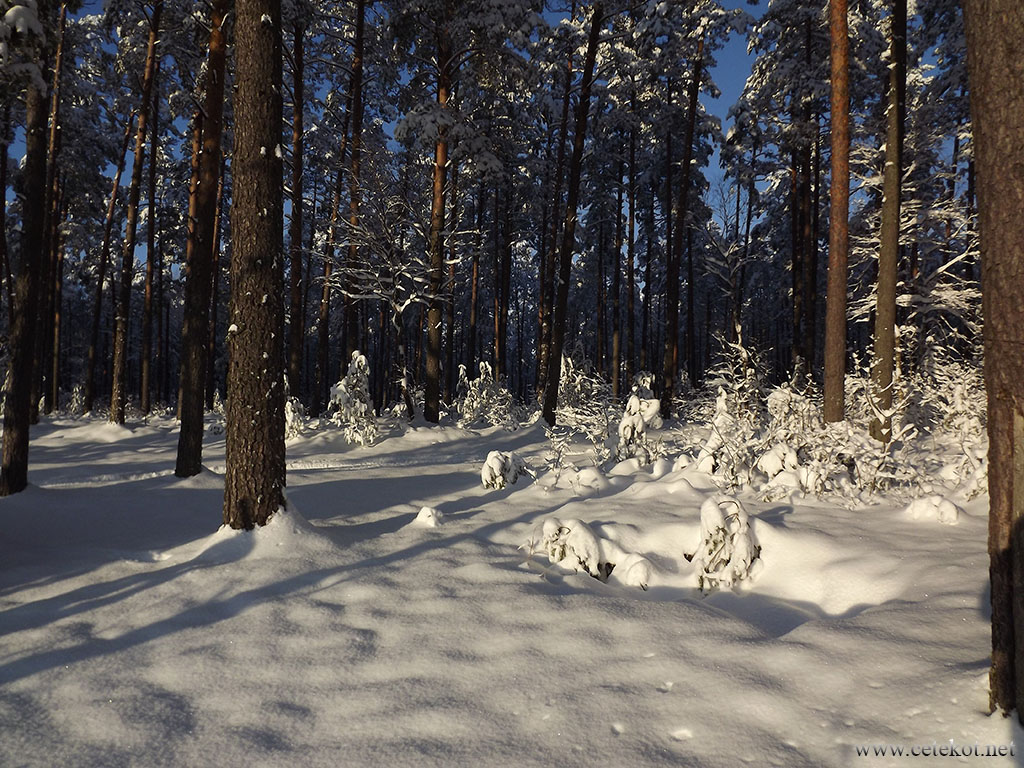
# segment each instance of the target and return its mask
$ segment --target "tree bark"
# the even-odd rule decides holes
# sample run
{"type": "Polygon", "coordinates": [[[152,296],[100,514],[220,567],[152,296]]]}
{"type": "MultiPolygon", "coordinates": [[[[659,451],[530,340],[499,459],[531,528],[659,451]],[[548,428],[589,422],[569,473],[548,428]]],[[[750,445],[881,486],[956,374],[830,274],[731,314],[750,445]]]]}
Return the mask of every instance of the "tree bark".
{"type": "Polygon", "coordinates": [[[989,456],[988,475],[990,504],[989,541],[992,619],[992,664],[990,672],[990,705],[1007,713],[1016,707],[1019,720],[1024,716],[1024,581],[1024,359],[1024,313],[1018,293],[1024,277],[1024,170],[1024,82],[1024,6],[1015,0],[965,0],[964,7],[976,165],[980,231],[984,321],[984,362],[988,407],[989,456]]]}
{"type": "MultiPolygon", "coordinates": [[[[429,303],[427,315],[427,338],[424,417],[428,422],[438,423],[440,415],[440,366],[442,339],[442,289],[444,252],[445,190],[448,155],[448,138],[446,125],[439,125],[435,148],[429,240],[430,267],[429,272],[429,303]]],[[[438,79],[437,86],[437,104],[442,111],[446,109],[451,89],[452,43],[446,26],[452,10],[446,4],[445,17],[436,33],[438,79]]]]}
{"type": "MultiPolygon", "coordinates": [[[[887,116],[887,131],[883,188],[881,235],[878,263],[878,275],[874,353],[872,376],[876,406],[884,412],[891,408],[893,400],[892,390],[895,359],[896,292],[900,229],[903,142],[904,134],[907,46],[907,0],[893,0],[893,5],[887,116]]],[[[871,435],[882,442],[888,442],[891,435],[891,420],[886,417],[873,420],[870,427],[871,435]]]]}
{"type": "Polygon", "coordinates": [[[592,8],[591,25],[584,61],[582,82],[576,108],[572,156],[570,160],[568,190],[558,265],[558,280],[553,308],[554,312],[543,408],[543,415],[549,426],[555,426],[558,392],[560,380],[572,259],[577,221],[580,181],[597,50],[600,42],[600,34],[604,21],[603,2],[596,2],[592,8]]]}
{"type": "MultiPolygon", "coordinates": [[[[351,232],[355,232],[359,225],[361,143],[364,106],[363,93],[363,77],[365,0],[356,0],[355,19],[355,32],[350,85],[352,101],[351,154],[350,199],[349,222],[351,232]]],[[[347,368],[353,352],[357,349],[360,329],[358,310],[359,304],[352,294],[345,296],[346,340],[346,354],[342,362],[342,376],[347,372],[347,368]]],[[[349,237],[347,263],[350,273],[349,281],[355,279],[351,274],[357,266],[358,254],[357,238],[349,237]]]]}
{"type": "Polygon", "coordinates": [[[300,385],[302,362],[302,350],[304,331],[301,314],[303,287],[302,258],[303,234],[304,117],[304,37],[306,32],[304,22],[297,20],[293,29],[293,90],[294,96],[292,130],[292,164],[290,241],[289,245],[290,261],[289,277],[290,281],[288,364],[288,381],[291,394],[296,394],[300,385]]]}
{"type": "Polygon", "coordinates": [[[850,144],[849,41],[847,0],[830,0],[831,76],[831,174],[829,232],[829,259],[827,285],[824,366],[824,421],[835,422],[844,420],[844,391],[847,329],[846,310],[848,286],[847,277],[850,168],[849,164],[850,144]]]}
{"type": "Polygon", "coordinates": [[[140,380],[140,408],[144,416],[148,415],[151,409],[151,373],[153,310],[153,280],[156,263],[156,233],[157,218],[156,199],[159,129],[159,106],[160,102],[158,82],[160,63],[157,59],[154,74],[153,99],[151,104],[152,114],[152,122],[150,132],[150,147],[148,191],[147,250],[147,264],[145,277],[140,380]]]}
{"type": "MultiPolygon", "coordinates": [[[[192,231],[191,259],[186,265],[179,410],[181,423],[175,469],[176,477],[189,477],[201,472],[206,377],[211,298],[213,272],[215,229],[221,168],[226,50],[225,18],[230,9],[229,0],[216,0],[212,8],[203,113],[201,150],[198,162],[199,172],[196,199],[196,218],[192,231]]],[[[265,146],[264,153],[275,154],[276,141],[265,146]]]]}
{"type": "Polygon", "coordinates": [[[613,321],[611,359],[611,371],[612,395],[615,400],[619,399],[621,388],[622,344],[621,274],[622,270],[623,222],[622,209],[624,194],[622,180],[624,169],[624,161],[620,154],[616,169],[616,211],[615,232],[613,252],[611,300],[613,321]]]}
{"type": "Polygon", "coordinates": [[[124,424],[127,394],[126,382],[131,291],[135,262],[135,246],[142,172],[144,167],[145,145],[149,109],[152,99],[152,87],[156,63],[156,45],[158,40],[160,19],[163,7],[163,0],[156,0],[150,20],[150,28],[135,145],[134,160],[128,202],[126,235],[122,255],[120,294],[117,310],[113,358],[113,387],[111,396],[110,423],[124,424]]]}
{"type": "Polygon", "coordinates": [[[231,290],[227,413],[224,523],[235,529],[262,526],[283,506],[285,481],[283,327],[283,221],[282,159],[274,149],[280,140],[282,113],[281,0],[236,0],[236,67],[239,74],[234,105],[235,121],[233,163],[231,290]]]}
{"type": "Polygon", "coordinates": [[[218,331],[218,315],[220,299],[219,292],[221,273],[221,244],[223,213],[225,201],[225,177],[226,169],[222,156],[217,195],[218,200],[214,228],[214,236],[212,256],[212,296],[210,306],[210,318],[207,351],[205,394],[205,406],[207,410],[213,410],[216,388],[216,368],[218,331]]]}
{"type": "Polygon", "coordinates": [[[704,40],[700,40],[694,62],[688,97],[688,113],[680,181],[677,196],[675,223],[673,235],[672,256],[668,262],[666,300],[666,332],[663,371],[663,389],[661,399],[661,412],[664,419],[670,416],[675,387],[675,379],[678,366],[678,314],[679,292],[679,260],[683,250],[683,234],[689,229],[688,218],[689,191],[699,92],[703,69],[704,40]]]}
{"type": "Polygon", "coordinates": [[[3,285],[3,298],[6,304],[6,309],[8,328],[13,324],[14,297],[13,280],[10,266],[7,234],[6,211],[7,204],[8,170],[10,134],[10,97],[6,95],[3,99],[3,116],[0,120],[0,279],[3,285]]]}
{"type": "MultiPolygon", "coordinates": [[[[47,136],[47,108],[45,91],[41,91],[30,81],[27,88],[25,141],[24,194],[19,262],[15,277],[13,324],[10,330],[11,358],[5,383],[4,416],[0,470],[0,497],[23,491],[27,484],[31,398],[35,328],[34,320],[38,313],[38,293],[43,244],[43,212],[46,196],[47,136]]],[[[40,15],[45,18],[48,8],[47,0],[38,3],[40,15]]]]}
{"type": "Polygon", "coordinates": [[[636,359],[635,338],[635,254],[636,228],[636,142],[635,129],[630,129],[630,136],[628,190],[628,199],[629,211],[627,241],[626,296],[626,329],[625,384],[627,392],[631,390],[634,373],[634,363],[636,359]]]}

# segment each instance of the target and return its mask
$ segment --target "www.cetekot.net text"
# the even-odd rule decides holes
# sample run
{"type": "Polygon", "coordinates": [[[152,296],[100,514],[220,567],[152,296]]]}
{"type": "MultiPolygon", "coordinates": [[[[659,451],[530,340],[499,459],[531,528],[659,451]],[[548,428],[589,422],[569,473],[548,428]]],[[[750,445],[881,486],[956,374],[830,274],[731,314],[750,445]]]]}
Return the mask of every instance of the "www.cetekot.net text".
{"type": "Polygon", "coordinates": [[[909,746],[888,744],[855,745],[855,754],[859,757],[1001,757],[1016,756],[1015,743],[997,745],[987,744],[958,744],[951,740],[947,743],[940,744],[936,741],[930,744],[909,746]]]}

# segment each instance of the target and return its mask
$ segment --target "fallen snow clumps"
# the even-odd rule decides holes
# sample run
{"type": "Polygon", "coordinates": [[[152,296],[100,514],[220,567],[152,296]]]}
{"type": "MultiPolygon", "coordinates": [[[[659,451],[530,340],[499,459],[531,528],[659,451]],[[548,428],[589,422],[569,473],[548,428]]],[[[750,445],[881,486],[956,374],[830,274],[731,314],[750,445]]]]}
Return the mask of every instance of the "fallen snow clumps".
{"type": "Polygon", "coordinates": [[[914,519],[933,519],[945,524],[954,525],[958,523],[959,515],[962,510],[954,503],[940,495],[929,495],[912,501],[903,511],[914,519]]]}

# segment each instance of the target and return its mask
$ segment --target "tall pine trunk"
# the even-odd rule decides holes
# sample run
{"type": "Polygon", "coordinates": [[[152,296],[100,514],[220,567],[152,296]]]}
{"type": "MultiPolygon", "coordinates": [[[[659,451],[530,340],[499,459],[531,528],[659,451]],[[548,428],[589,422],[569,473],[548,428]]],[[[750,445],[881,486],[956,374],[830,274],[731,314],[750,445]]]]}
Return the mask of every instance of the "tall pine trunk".
{"type": "MultiPolygon", "coordinates": [[[[189,477],[201,471],[204,408],[207,360],[215,239],[215,221],[219,203],[218,194],[220,178],[226,48],[226,37],[223,24],[230,7],[228,0],[216,0],[212,10],[204,101],[201,149],[198,164],[198,185],[196,193],[196,218],[192,231],[191,259],[186,266],[179,411],[181,419],[175,473],[179,477],[189,477]]],[[[267,146],[277,147],[276,142],[267,146]]]]}
{"type": "Polygon", "coordinates": [[[826,422],[842,421],[844,417],[844,391],[847,325],[846,316],[847,292],[847,276],[850,167],[849,163],[850,143],[849,42],[847,0],[830,0],[831,76],[831,176],[829,230],[829,259],[827,285],[824,363],[825,368],[823,416],[826,422]]]}
{"type": "MultiPolygon", "coordinates": [[[[360,169],[364,104],[363,93],[363,73],[365,13],[365,0],[356,0],[355,19],[355,33],[350,84],[352,101],[351,118],[351,158],[349,224],[351,232],[355,232],[359,226],[360,188],[360,169]]],[[[352,294],[345,296],[346,324],[346,354],[342,361],[341,375],[345,374],[352,355],[359,345],[360,326],[358,309],[360,305],[352,294]]],[[[350,274],[348,281],[353,279],[352,274],[358,265],[358,238],[350,235],[347,259],[347,264],[350,274]]]]}
{"type": "Polygon", "coordinates": [[[584,61],[582,82],[576,107],[573,146],[570,162],[568,190],[558,263],[558,279],[553,307],[553,320],[544,395],[543,416],[549,426],[555,426],[558,393],[565,335],[571,265],[577,221],[581,171],[597,51],[600,41],[600,34],[604,21],[603,4],[597,1],[592,8],[591,25],[584,61]]]}
{"type": "MultiPolygon", "coordinates": [[[[38,313],[40,268],[43,257],[43,212],[46,196],[47,136],[47,109],[45,88],[41,92],[31,80],[27,87],[26,101],[25,154],[22,219],[19,262],[13,270],[15,278],[13,322],[9,334],[11,354],[5,389],[2,443],[2,459],[0,465],[0,497],[23,491],[27,484],[33,360],[35,341],[35,319],[38,313]]],[[[37,6],[45,19],[49,2],[42,0],[37,6]]]]}
{"type": "MultiPolygon", "coordinates": [[[[427,337],[424,416],[427,422],[438,423],[440,414],[440,366],[442,339],[442,293],[444,250],[445,201],[446,174],[448,158],[448,138],[446,125],[440,124],[438,129],[433,170],[430,226],[428,243],[430,259],[429,278],[429,302],[427,314],[427,337]]],[[[436,32],[437,62],[437,104],[443,112],[447,107],[451,86],[453,48],[446,25],[451,16],[451,10],[446,3],[445,18],[436,32]]]]}
{"type": "Polygon", "coordinates": [[[972,119],[977,170],[984,320],[984,362],[988,407],[989,540],[992,623],[992,663],[990,671],[990,705],[1007,713],[1016,707],[1018,720],[1024,718],[1024,552],[1024,353],[1024,311],[1019,296],[1024,267],[1024,165],[1007,159],[1024,157],[1024,58],[1024,6],[1016,0],[967,0],[964,4],[972,119]]]}
{"type": "Polygon", "coordinates": [[[126,234],[122,254],[122,263],[116,321],[113,360],[113,384],[109,419],[111,423],[124,424],[127,395],[127,365],[131,291],[135,264],[135,247],[142,173],[144,165],[145,144],[156,61],[156,45],[158,40],[160,19],[163,7],[163,0],[156,0],[150,19],[150,28],[135,145],[134,160],[128,201],[126,234]]]}
{"type": "Polygon", "coordinates": [[[156,199],[159,129],[159,59],[154,74],[154,97],[151,105],[152,113],[152,120],[150,132],[150,148],[148,190],[147,249],[147,264],[145,277],[140,380],[140,409],[144,415],[148,415],[151,409],[151,376],[153,313],[153,282],[156,263],[156,248],[157,218],[156,199]]]}
{"type": "Polygon", "coordinates": [[[294,96],[292,130],[292,161],[289,282],[290,286],[288,352],[288,380],[291,395],[296,395],[300,386],[304,330],[301,313],[303,289],[302,257],[303,239],[304,111],[304,47],[305,25],[298,20],[293,27],[293,92],[294,96]]]}
{"type": "Polygon", "coordinates": [[[278,152],[267,151],[280,141],[282,113],[281,0],[237,0],[235,21],[237,84],[234,105],[235,120],[233,162],[231,290],[227,413],[224,523],[235,529],[262,526],[283,506],[285,481],[283,319],[283,221],[282,160],[278,152]]]}
{"type": "MultiPolygon", "coordinates": [[[[904,135],[907,49],[907,0],[893,0],[893,11],[891,20],[890,63],[888,87],[887,128],[883,190],[881,237],[878,262],[878,276],[873,365],[872,369],[873,395],[877,409],[884,414],[892,407],[896,348],[895,340],[896,298],[900,227],[903,141],[904,135]]],[[[891,435],[891,418],[884,416],[873,420],[870,429],[872,437],[887,443],[891,435]]]]}
{"type": "Polygon", "coordinates": [[[663,387],[661,399],[661,412],[663,417],[668,418],[670,414],[678,365],[678,339],[679,263],[683,248],[683,233],[689,230],[688,215],[689,192],[699,92],[703,69],[704,40],[700,40],[694,61],[692,77],[688,94],[688,112],[680,180],[678,189],[671,255],[668,259],[666,301],[666,331],[663,365],[663,387]]]}

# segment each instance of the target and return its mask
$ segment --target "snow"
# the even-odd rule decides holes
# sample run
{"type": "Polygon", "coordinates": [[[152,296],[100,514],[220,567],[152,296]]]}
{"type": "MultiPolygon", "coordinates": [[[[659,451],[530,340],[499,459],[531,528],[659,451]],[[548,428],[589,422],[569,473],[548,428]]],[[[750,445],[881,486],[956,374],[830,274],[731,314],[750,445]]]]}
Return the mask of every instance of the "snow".
{"type": "MultiPolygon", "coordinates": [[[[987,714],[988,624],[987,499],[956,500],[958,525],[938,525],[947,496],[855,509],[825,505],[811,496],[794,503],[737,495],[762,564],[735,585],[700,593],[691,555],[701,540],[702,508],[725,517],[732,508],[695,464],[622,462],[610,478],[597,470],[562,473],[553,483],[519,483],[498,492],[480,487],[480,465],[493,449],[541,466],[547,444],[540,424],[515,431],[391,427],[373,447],[352,447],[336,429],[321,429],[289,442],[288,504],[262,529],[243,533],[221,527],[224,436],[207,433],[204,456],[208,469],[185,481],[172,476],[177,437],[173,421],[155,417],[124,429],[85,419],[45,420],[33,430],[29,490],[0,501],[0,765],[210,765],[309,765],[698,765],[703,767],[897,765],[906,760],[855,756],[857,745],[1006,745],[1022,742],[1016,721],[987,714]],[[538,529],[567,539],[587,563],[615,563],[604,580],[551,560],[539,545],[538,529]]],[[[1014,758],[991,757],[985,766],[1014,766],[1014,758]]]]}

